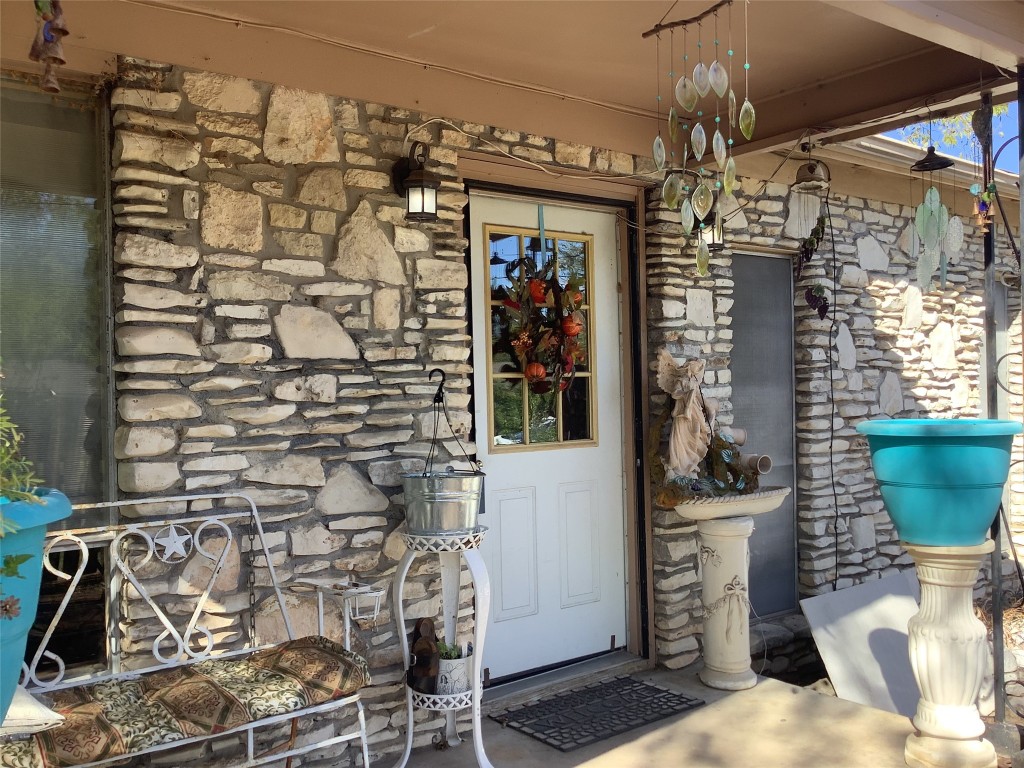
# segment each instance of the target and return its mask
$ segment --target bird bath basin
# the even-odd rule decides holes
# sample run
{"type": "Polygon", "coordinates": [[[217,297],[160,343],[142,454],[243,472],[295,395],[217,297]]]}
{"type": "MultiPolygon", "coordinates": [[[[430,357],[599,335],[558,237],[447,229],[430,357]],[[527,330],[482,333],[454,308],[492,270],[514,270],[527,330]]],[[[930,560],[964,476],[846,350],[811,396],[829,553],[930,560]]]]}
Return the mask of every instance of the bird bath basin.
{"type": "Polygon", "coordinates": [[[709,687],[725,690],[740,690],[753,687],[758,680],[750,665],[748,580],[749,554],[748,540],[754,529],[753,516],[777,509],[790,492],[789,487],[767,487],[749,494],[687,500],[674,508],[683,517],[696,521],[700,538],[699,559],[702,575],[702,603],[704,618],[704,668],[698,673],[702,682],[709,687]]]}
{"type": "Polygon", "coordinates": [[[762,514],[777,509],[790,492],[789,487],[767,487],[752,494],[693,499],[680,504],[675,507],[676,512],[686,518],[698,521],[715,520],[725,518],[762,514]]]}

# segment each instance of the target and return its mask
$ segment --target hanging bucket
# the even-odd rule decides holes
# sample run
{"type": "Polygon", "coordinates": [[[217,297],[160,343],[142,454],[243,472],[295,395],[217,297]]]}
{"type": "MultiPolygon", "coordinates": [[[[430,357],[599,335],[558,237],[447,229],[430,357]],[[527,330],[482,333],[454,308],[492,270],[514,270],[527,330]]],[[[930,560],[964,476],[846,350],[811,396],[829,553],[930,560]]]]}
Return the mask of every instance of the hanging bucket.
{"type": "Polygon", "coordinates": [[[445,373],[440,369],[433,369],[429,375],[430,380],[439,373],[441,380],[433,401],[434,413],[434,431],[424,472],[402,475],[408,533],[415,535],[441,535],[470,532],[476,529],[482,494],[484,475],[478,463],[470,458],[454,430],[444,400],[445,373]],[[459,470],[449,466],[442,472],[433,471],[434,460],[438,453],[438,429],[443,414],[449,433],[455,438],[467,462],[473,469],[459,470]]]}
{"type": "Polygon", "coordinates": [[[468,532],[476,528],[482,494],[484,474],[478,471],[460,471],[449,468],[445,471],[423,474],[407,474],[402,476],[404,489],[408,532],[415,535],[427,535],[468,532]]]}

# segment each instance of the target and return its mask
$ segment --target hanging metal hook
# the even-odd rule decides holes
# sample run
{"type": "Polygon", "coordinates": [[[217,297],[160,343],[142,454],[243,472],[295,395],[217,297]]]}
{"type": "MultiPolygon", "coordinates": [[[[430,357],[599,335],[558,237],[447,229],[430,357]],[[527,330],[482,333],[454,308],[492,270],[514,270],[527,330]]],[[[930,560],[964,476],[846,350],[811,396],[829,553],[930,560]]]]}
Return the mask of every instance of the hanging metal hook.
{"type": "Polygon", "coordinates": [[[446,378],[445,372],[439,368],[433,368],[428,375],[428,380],[433,380],[435,374],[440,374],[440,382],[432,403],[436,404],[443,403],[443,391],[446,378]]]}

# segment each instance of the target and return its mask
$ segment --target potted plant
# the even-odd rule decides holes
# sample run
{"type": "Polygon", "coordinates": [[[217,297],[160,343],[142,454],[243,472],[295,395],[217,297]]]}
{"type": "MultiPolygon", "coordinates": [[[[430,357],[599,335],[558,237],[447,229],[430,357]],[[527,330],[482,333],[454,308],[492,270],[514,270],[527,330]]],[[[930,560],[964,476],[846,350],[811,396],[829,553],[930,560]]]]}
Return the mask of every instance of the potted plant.
{"type": "Polygon", "coordinates": [[[878,419],[862,422],[856,429],[867,436],[875,476],[888,512],[901,539],[907,543],[928,546],[973,546],[983,543],[998,510],[1009,468],[1013,436],[1022,430],[1021,422],[986,419],[878,419]]]}
{"type": "Polygon", "coordinates": [[[35,619],[42,569],[42,551],[47,524],[69,517],[72,506],[65,495],[54,489],[40,487],[40,481],[35,477],[31,462],[20,453],[21,434],[5,410],[0,396],[0,723],[6,715],[19,680],[28,633],[35,619]]]}
{"type": "Polygon", "coordinates": [[[440,656],[439,667],[436,689],[436,695],[455,695],[469,691],[472,685],[471,678],[471,665],[472,659],[471,650],[464,655],[462,647],[455,643],[451,644],[442,641],[438,643],[438,651],[440,656]]]}

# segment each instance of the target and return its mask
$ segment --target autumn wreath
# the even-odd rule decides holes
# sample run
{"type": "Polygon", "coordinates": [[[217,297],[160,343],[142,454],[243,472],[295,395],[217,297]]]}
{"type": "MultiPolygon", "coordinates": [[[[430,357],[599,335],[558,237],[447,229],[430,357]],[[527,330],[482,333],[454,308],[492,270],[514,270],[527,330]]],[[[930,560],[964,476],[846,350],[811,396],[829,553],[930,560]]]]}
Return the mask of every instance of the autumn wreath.
{"type": "Polygon", "coordinates": [[[586,316],[581,310],[584,300],[584,277],[570,274],[563,286],[557,279],[554,260],[539,268],[532,260],[523,259],[508,266],[508,277],[512,286],[502,304],[506,311],[506,322],[501,323],[498,347],[507,347],[514,357],[532,392],[543,393],[555,389],[562,392],[571,384],[578,366],[586,363],[586,350],[579,341],[586,338],[586,316]]]}

